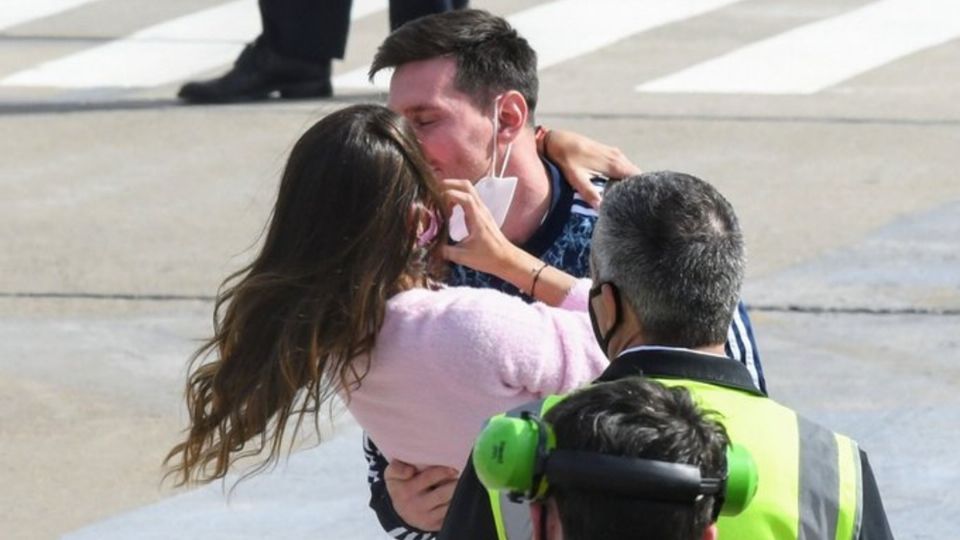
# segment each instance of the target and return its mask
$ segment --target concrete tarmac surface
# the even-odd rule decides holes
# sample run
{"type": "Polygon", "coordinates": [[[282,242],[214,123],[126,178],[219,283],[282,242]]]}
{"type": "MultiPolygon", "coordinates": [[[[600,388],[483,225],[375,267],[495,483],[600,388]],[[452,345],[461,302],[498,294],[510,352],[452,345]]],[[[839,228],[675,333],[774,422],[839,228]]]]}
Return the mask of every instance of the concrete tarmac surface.
{"type": "MultiPolygon", "coordinates": [[[[186,425],[182,396],[187,359],[210,330],[212,298],[221,280],[252,257],[270,209],[285,156],[300,133],[323,115],[351,103],[384,100],[382,89],[352,86],[347,75],[364,67],[387,32],[386,2],[359,0],[333,100],[202,107],[180,105],[172,98],[185,78],[218,74],[256,29],[255,1],[11,0],[0,9],[0,495],[0,537],[13,539],[242,538],[385,538],[369,508],[359,429],[346,413],[322,422],[324,442],[295,453],[274,470],[241,482],[185,490],[162,483],[161,460],[186,425]],[[185,55],[207,67],[183,65],[185,55]]],[[[575,130],[619,147],[643,168],[687,171],[714,183],[735,205],[747,238],[750,266],[743,296],[751,310],[771,396],[858,440],[869,453],[897,539],[953,539],[960,464],[960,180],[960,31],[950,26],[960,15],[956,2],[880,0],[608,0],[591,2],[476,0],[470,4],[510,17],[542,53],[540,124],[575,130]],[[735,71],[740,81],[737,91],[717,92],[735,71]],[[539,30],[530,22],[547,13],[554,31],[539,30]],[[808,60],[811,41],[829,51],[808,60]]]]}

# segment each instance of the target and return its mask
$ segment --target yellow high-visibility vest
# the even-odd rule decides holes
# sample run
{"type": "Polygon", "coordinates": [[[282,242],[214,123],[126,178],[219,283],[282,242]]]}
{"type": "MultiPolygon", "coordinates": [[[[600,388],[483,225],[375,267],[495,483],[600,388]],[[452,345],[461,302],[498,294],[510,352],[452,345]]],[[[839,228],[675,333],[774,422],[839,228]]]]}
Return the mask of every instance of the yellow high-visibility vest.
{"type": "MultiPolygon", "coordinates": [[[[721,516],[717,523],[720,538],[754,540],[857,540],[862,512],[862,485],[859,448],[854,441],[810,421],[768,398],[743,391],[693,380],[653,378],[667,386],[683,386],[689,390],[704,411],[715,411],[717,420],[724,425],[731,440],[746,447],[757,464],[759,480],[757,492],[746,510],[737,516],[721,516]]],[[[490,491],[489,495],[498,537],[502,540],[528,540],[533,537],[528,505],[510,501],[506,493],[490,491]]],[[[543,415],[557,400],[547,400],[528,404],[508,412],[507,416],[519,416],[524,411],[543,415]]]]}

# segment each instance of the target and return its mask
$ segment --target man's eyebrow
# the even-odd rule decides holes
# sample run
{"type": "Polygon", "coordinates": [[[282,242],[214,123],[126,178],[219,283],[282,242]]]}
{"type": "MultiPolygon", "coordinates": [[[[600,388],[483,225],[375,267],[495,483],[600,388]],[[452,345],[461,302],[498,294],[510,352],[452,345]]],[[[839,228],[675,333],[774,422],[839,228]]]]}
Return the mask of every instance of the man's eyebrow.
{"type": "Polygon", "coordinates": [[[441,109],[434,105],[422,104],[418,104],[405,108],[404,111],[405,114],[413,114],[427,112],[431,112],[436,111],[441,109]]]}

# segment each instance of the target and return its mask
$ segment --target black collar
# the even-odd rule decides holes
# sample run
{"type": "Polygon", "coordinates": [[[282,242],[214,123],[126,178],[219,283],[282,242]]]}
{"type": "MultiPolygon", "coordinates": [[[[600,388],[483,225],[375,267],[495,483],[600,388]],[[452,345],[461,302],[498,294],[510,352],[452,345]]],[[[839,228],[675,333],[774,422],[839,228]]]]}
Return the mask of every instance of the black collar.
{"type": "Polygon", "coordinates": [[[556,165],[545,159],[541,159],[546,171],[550,186],[550,206],[543,222],[521,248],[537,257],[541,256],[554,245],[570,218],[575,192],[556,165]]]}
{"type": "Polygon", "coordinates": [[[642,375],[654,378],[668,378],[693,380],[728,387],[761,396],[765,395],[755,385],[749,371],[740,362],[686,349],[670,348],[643,348],[624,352],[612,361],[608,367],[595,382],[607,382],[635,375],[642,375]]]}

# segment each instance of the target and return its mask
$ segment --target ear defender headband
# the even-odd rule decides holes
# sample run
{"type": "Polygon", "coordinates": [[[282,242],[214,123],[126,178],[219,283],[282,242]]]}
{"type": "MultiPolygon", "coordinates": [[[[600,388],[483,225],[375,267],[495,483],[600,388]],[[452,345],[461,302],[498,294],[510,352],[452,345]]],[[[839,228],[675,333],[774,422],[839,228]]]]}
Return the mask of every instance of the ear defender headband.
{"type": "Polygon", "coordinates": [[[556,442],[551,427],[535,415],[525,412],[519,418],[500,415],[492,418],[477,438],[473,451],[473,464],[480,480],[488,489],[509,491],[511,500],[540,500],[546,495],[551,484],[665,503],[692,503],[704,496],[715,496],[714,521],[720,515],[732,516],[741,513],[749,504],[757,489],[758,477],[756,465],[746,447],[734,444],[728,446],[726,454],[726,476],[722,478],[702,478],[698,466],[611,455],[587,451],[555,450],[556,442]]]}

